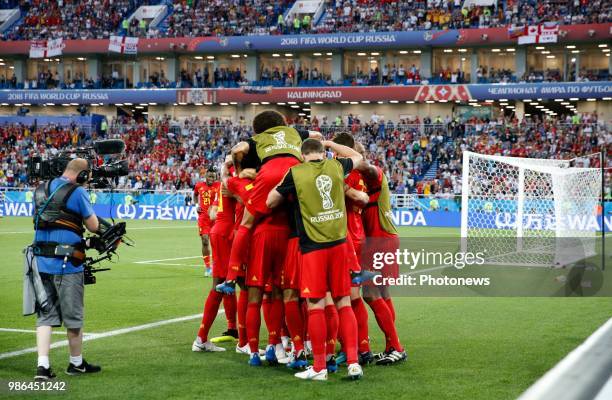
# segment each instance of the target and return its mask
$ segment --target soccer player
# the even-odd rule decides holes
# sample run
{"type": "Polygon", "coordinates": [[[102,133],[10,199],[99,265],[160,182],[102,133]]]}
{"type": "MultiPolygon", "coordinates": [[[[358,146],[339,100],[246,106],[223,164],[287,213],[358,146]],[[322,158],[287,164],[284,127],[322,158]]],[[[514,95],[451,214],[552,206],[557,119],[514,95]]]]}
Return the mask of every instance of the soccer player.
{"type": "MultiPolygon", "coordinates": [[[[362,221],[362,211],[369,201],[369,197],[366,193],[367,189],[365,185],[362,173],[354,168],[345,179],[345,183],[349,189],[345,191],[347,206],[347,219],[348,237],[352,245],[357,258],[357,263],[360,263],[362,247],[366,239],[365,233],[362,221]]],[[[369,344],[369,336],[368,313],[360,293],[360,284],[353,284],[351,290],[351,304],[357,321],[358,329],[358,341],[359,363],[362,365],[371,363],[374,359],[369,344]]],[[[362,144],[355,142],[353,137],[350,133],[340,132],[334,136],[333,141],[354,149],[363,155],[362,144]]],[[[338,356],[338,364],[344,363],[346,355],[343,353],[338,356]]],[[[365,173],[377,175],[374,167],[370,166],[365,173]]]]}
{"type": "MultiPolygon", "coordinates": [[[[246,168],[242,170],[239,176],[235,176],[233,166],[233,162],[230,155],[222,171],[221,180],[223,187],[227,187],[229,193],[233,196],[236,201],[235,206],[235,221],[232,230],[231,241],[242,220],[244,209],[244,202],[248,201],[249,193],[253,186],[252,182],[256,175],[255,169],[251,168],[246,168]]],[[[250,349],[246,329],[246,318],[248,303],[248,294],[246,286],[244,282],[245,269],[241,266],[236,268],[232,272],[237,278],[237,282],[240,287],[240,294],[238,300],[237,312],[238,316],[238,326],[239,340],[236,346],[236,352],[242,354],[250,355],[250,349]]],[[[229,257],[229,251],[227,248],[226,259],[226,261],[229,257]]]]}
{"type": "MultiPolygon", "coordinates": [[[[368,240],[366,252],[370,255],[372,251],[394,252],[399,246],[399,240],[397,230],[392,222],[391,215],[390,193],[387,179],[381,168],[376,166],[374,176],[370,174],[363,174],[369,197],[369,201],[362,215],[365,232],[368,240]]],[[[363,296],[366,301],[373,311],[379,326],[385,335],[386,341],[386,347],[384,352],[377,355],[376,365],[388,365],[403,361],[408,357],[398,338],[395,322],[395,313],[388,287],[368,285],[363,287],[363,296]]],[[[383,277],[395,277],[399,275],[398,264],[388,265],[381,270],[383,277]]],[[[365,149],[361,146],[362,154],[365,159],[365,149]]]]}
{"type": "Polygon", "coordinates": [[[215,181],[216,177],[216,172],[213,166],[206,171],[205,181],[197,183],[194,188],[194,201],[197,205],[199,234],[201,239],[202,251],[202,255],[205,267],[205,276],[211,276],[210,244],[209,236],[212,223],[209,214],[209,210],[219,186],[219,182],[215,181]]]}
{"type": "MultiPolygon", "coordinates": [[[[235,214],[237,202],[227,188],[230,177],[229,167],[233,163],[229,155],[222,167],[222,178],[213,204],[210,209],[210,216],[215,222],[210,232],[210,242],[213,254],[214,262],[212,269],[213,284],[205,303],[202,321],[196,338],[192,346],[193,351],[202,351],[217,352],[226,350],[208,341],[208,334],[217,314],[221,301],[223,301],[226,316],[228,323],[228,330],[221,335],[226,336],[231,336],[238,339],[239,335],[236,325],[236,318],[237,306],[235,293],[231,294],[224,294],[214,290],[216,286],[224,281],[227,275],[229,252],[235,224],[235,214]]],[[[243,331],[243,340],[245,340],[245,335],[243,331]]],[[[239,184],[237,179],[234,184],[239,184]]],[[[240,347],[240,342],[237,347],[240,347]]]]}
{"type": "Polygon", "coordinates": [[[253,130],[255,135],[244,142],[240,142],[231,149],[237,174],[242,170],[244,164],[255,165],[258,171],[249,199],[245,204],[245,209],[243,219],[233,241],[229,260],[230,272],[226,281],[218,290],[226,292],[233,292],[235,284],[232,272],[235,268],[245,263],[244,255],[248,253],[251,232],[256,220],[270,214],[271,210],[266,205],[266,199],[269,193],[282,179],[291,167],[301,162],[300,147],[303,139],[310,138],[321,139],[322,135],[318,132],[310,131],[299,132],[290,127],[286,126],[285,118],[278,112],[270,110],[259,113],[253,120],[253,130]]]}
{"type": "Polygon", "coordinates": [[[300,286],[301,254],[299,246],[299,233],[296,222],[293,207],[287,207],[289,229],[289,235],[285,259],[282,268],[280,283],[283,293],[283,297],[285,312],[285,320],[293,345],[293,351],[288,367],[295,369],[304,369],[308,364],[304,345],[305,337],[305,322],[303,316],[303,312],[300,303],[300,286]]]}
{"type": "Polygon", "coordinates": [[[297,378],[312,380],[327,380],[326,352],[327,324],[324,308],[326,293],[330,292],[338,312],[340,333],[347,353],[348,376],[356,380],[363,375],[362,367],[358,364],[357,347],[357,323],[351,307],[350,298],[351,277],[347,261],[346,230],[347,225],[344,192],[344,178],[355,166],[359,169],[367,166],[362,156],[352,149],[329,141],[305,140],[301,147],[304,163],[291,168],[280,185],[268,195],[267,206],[271,208],[277,207],[287,198],[296,199],[292,203],[299,233],[299,242],[302,255],[301,281],[300,286],[301,296],[308,299],[309,333],[313,348],[314,366],[295,374],[297,378]],[[342,158],[334,159],[326,159],[325,147],[329,148],[342,158]]]}

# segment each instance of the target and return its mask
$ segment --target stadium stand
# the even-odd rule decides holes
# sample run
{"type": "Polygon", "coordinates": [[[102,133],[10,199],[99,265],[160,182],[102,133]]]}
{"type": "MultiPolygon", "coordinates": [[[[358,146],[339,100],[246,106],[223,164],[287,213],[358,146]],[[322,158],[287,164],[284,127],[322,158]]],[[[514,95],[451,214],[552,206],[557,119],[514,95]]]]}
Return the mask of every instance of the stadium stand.
{"type": "MultiPolygon", "coordinates": [[[[437,117],[396,121],[363,121],[351,116],[337,124],[314,119],[311,125],[298,125],[303,121],[294,121],[298,126],[320,130],[330,137],[335,131],[350,130],[366,147],[371,161],[385,169],[390,178],[390,189],[397,194],[416,194],[450,199],[461,192],[461,154],[465,149],[485,154],[496,154],[534,158],[570,158],[597,152],[606,146],[612,150],[612,135],[594,114],[584,113],[579,123],[572,123],[570,116],[551,119],[529,118],[520,123],[516,119],[480,120],[473,118],[466,120],[437,117]]],[[[237,141],[247,138],[252,132],[248,125],[215,119],[204,121],[196,117],[178,121],[167,117],[153,118],[147,123],[124,117],[119,117],[111,121],[107,138],[122,138],[126,143],[131,172],[129,177],[120,179],[118,188],[144,190],[173,190],[191,188],[204,174],[207,166],[217,164],[237,141]]],[[[19,187],[26,185],[25,164],[33,149],[50,155],[67,146],[76,146],[88,143],[95,137],[74,126],[36,126],[10,125],[0,127],[0,168],[0,186],[19,187]]],[[[607,166],[612,166],[612,157],[608,157],[607,166]]],[[[599,166],[596,160],[592,167],[599,166]]]]}
{"type": "MultiPolygon", "coordinates": [[[[557,1],[509,0],[496,2],[491,6],[466,5],[461,1],[407,1],[365,0],[329,1],[324,3],[325,11],[318,21],[311,20],[311,14],[297,14],[283,19],[293,1],[289,0],[210,1],[196,0],[174,0],[168,7],[168,17],[160,24],[161,28],[144,26],[135,17],[128,22],[124,17],[133,13],[138,6],[156,2],[133,0],[106,0],[93,2],[37,0],[21,4],[22,22],[3,34],[4,40],[26,40],[62,37],[68,39],[106,38],[115,33],[124,33],[144,37],[183,37],[319,33],[424,30],[482,28],[555,22],[565,24],[606,23],[612,21],[610,0],[593,1],[557,1]]],[[[4,2],[3,8],[14,7],[14,2],[4,2]]]]}

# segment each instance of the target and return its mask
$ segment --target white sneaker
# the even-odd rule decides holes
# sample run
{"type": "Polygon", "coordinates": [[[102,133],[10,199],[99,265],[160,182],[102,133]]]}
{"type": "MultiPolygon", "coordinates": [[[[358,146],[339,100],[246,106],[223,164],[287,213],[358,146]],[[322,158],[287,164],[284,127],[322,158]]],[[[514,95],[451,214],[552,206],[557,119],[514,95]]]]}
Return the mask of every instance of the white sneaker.
{"type": "Polygon", "coordinates": [[[205,268],[205,271],[204,276],[206,277],[210,277],[212,274],[212,268],[205,268]]]}
{"type": "Polygon", "coordinates": [[[250,355],[250,348],[248,343],[241,347],[237,344],[235,349],[236,353],[248,355],[250,355]]]}
{"type": "Polygon", "coordinates": [[[306,380],[327,381],[328,377],[327,369],[324,369],[318,372],[315,372],[314,368],[311,366],[304,371],[294,374],[295,377],[306,380]]]}
{"type": "Polygon", "coordinates": [[[198,337],[194,341],[192,345],[192,351],[197,352],[223,352],[227,349],[217,346],[209,341],[203,342],[200,341],[202,340],[198,337]]]}
{"type": "Polygon", "coordinates": [[[354,380],[357,380],[363,377],[363,371],[361,366],[357,363],[353,363],[348,366],[348,377],[354,380]]]}
{"type": "Polygon", "coordinates": [[[285,351],[284,345],[281,343],[279,343],[275,345],[275,353],[277,360],[279,364],[288,364],[290,361],[290,359],[285,351]]]}

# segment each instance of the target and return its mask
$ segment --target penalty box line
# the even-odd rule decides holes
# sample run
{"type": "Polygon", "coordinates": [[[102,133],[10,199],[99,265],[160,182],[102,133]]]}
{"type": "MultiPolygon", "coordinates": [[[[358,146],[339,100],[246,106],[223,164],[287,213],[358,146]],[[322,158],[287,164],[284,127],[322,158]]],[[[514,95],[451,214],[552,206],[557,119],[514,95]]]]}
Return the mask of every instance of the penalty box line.
{"type": "Polygon", "coordinates": [[[198,256],[178,257],[174,258],[170,258],[150,260],[135,261],[134,264],[149,265],[160,265],[181,266],[194,266],[196,265],[177,263],[168,263],[165,261],[172,261],[185,260],[201,258],[203,257],[199,255],[198,256]]]}
{"type": "MultiPolygon", "coordinates": [[[[113,330],[101,333],[90,334],[83,337],[83,342],[125,334],[154,328],[175,323],[194,320],[202,317],[202,313],[154,322],[141,325],[113,330]]],[[[31,353],[37,353],[37,347],[31,347],[25,349],[3,353],[0,353],[0,359],[4,359],[11,358],[31,353]]],[[[68,340],[62,340],[51,344],[51,349],[68,346],[68,340]]],[[[224,309],[219,309],[217,315],[224,313],[224,309]]]]}

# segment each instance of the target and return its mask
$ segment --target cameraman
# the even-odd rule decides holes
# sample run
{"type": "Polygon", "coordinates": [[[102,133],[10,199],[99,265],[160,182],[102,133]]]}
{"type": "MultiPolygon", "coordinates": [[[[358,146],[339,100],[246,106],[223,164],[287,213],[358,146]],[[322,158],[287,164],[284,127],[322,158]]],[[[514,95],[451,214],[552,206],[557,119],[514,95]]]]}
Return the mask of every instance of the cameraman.
{"type": "Polygon", "coordinates": [[[84,230],[83,225],[91,232],[97,232],[99,228],[99,221],[90,203],[88,194],[83,187],[91,178],[91,171],[87,160],[78,157],[68,163],[61,177],[42,183],[36,190],[34,198],[36,207],[34,216],[35,234],[34,252],[37,266],[49,302],[46,308],[39,307],[37,311],[37,336],[38,364],[35,380],[49,380],[56,376],[50,368],[49,355],[52,327],[59,327],[63,323],[66,328],[70,351],[69,363],[66,373],[72,375],[99,372],[101,367],[89,364],[81,356],[84,298],[84,277],[82,264],[85,258],[85,249],[82,243],[84,230]]]}

